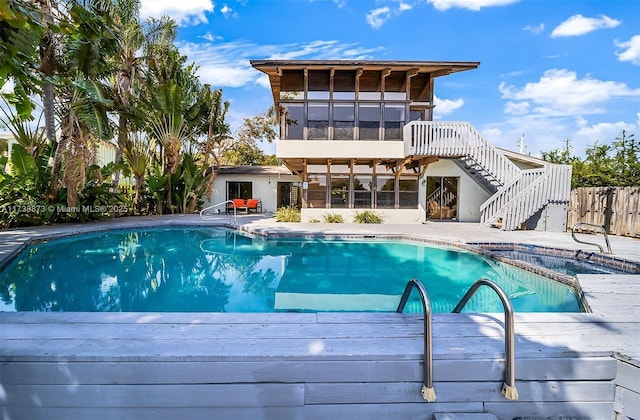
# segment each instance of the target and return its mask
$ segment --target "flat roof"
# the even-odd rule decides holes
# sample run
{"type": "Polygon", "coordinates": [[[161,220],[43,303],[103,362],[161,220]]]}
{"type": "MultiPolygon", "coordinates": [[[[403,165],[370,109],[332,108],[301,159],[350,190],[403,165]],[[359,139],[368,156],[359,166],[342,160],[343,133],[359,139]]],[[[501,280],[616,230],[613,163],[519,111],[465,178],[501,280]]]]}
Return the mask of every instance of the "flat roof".
{"type": "Polygon", "coordinates": [[[238,165],[230,165],[226,166],[221,166],[215,170],[217,174],[249,175],[292,175],[289,169],[284,166],[260,166],[238,165]]]}
{"type": "Polygon", "coordinates": [[[481,62],[436,61],[414,61],[392,60],[250,60],[251,66],[268,74],[270,68],[315,68],[319,69],[323,68],[358,69],[356,68],[371,69],[380,69],[391,68],[397,70],[408,70],[415,69],[421,72],[433,72],[441,70],[448,70],[447,74],[455,72],[469,70],[477,68],[481,62]]]}

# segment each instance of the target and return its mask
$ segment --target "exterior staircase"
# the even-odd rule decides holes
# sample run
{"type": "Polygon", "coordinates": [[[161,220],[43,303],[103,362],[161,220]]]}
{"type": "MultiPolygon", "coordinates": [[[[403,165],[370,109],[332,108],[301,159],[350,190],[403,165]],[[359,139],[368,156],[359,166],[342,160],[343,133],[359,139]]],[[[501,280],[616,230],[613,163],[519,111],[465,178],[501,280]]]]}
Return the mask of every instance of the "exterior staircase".
{"type": "Polygon", "coordinates": [[[453,159],[492,195],[480,207],[482,226],[501,225],[502,230],[515,230],[520,228],[533,216],[552,202],[568,202],[570,191],[571,166],[546,163],[535,169],[520,169],[498,149],[494,147],[474,128],[467,122],[449,122],[415,121],[404,126],[405,156],[434,156],[453,159]]]}

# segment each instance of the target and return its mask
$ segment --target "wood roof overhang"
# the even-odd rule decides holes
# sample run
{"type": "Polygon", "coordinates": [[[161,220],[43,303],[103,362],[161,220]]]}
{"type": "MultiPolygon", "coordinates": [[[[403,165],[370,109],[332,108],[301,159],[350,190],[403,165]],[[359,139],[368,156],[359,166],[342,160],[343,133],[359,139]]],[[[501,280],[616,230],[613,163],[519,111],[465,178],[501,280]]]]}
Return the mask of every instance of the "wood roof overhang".
{"type": "Polygon", "coordinates": [[[280,81],[283,70],[305,69],[314,70],[375,70],[396,71],[406,71],[413,75],[420,73],[429,73],[431,78],[443,76],[458,72],[475,69],[479,66],[480,62],[422,61],[400,61],[378,60],[251,60],[250,64],[258,70],[268,75],[275,103],[279,103],[280,93],[280,81]]]}

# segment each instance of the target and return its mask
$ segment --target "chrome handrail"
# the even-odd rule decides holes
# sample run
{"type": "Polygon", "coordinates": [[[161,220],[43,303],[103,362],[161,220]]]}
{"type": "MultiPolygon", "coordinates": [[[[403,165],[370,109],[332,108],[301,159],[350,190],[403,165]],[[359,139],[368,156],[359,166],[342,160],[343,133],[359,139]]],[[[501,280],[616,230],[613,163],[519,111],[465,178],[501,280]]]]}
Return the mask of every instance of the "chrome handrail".
{"type": "Polygon", "coordinates": [[[575,233],[576,229],[581,226],[586,226],[597,229],[602,231],[606,243],[607,249],[607,254],[613,254],[609,240],[606,230],[604,226],[587,223],[583,222],[578,222],[580,223],[575,224],[571,229],[572,238],[577,242],[583,244],[592,245],[598,247],[601,253],[605,253],[605,252],[602,246],[598,244],[579,240],[576,238],[575,233]]]}
{"type": "Polygon", "coordinates": [[[232,200],[229,200],[222,202],[205,208],[201,210],[199,214],[201,219],[204,220],[208,220],[206,219],[205,218],[205,212],[216,207],[230,203],[233,205],[234,215],[234,224],[237,225],[237,209],[235,204],[232,200]]]}
{"type": "Polygon", "coordinates": [[[518,393],[515,386],[515,348],[514,325],[514,314],[512,305],[508,296],[497,284],[487,279],[481,278],[475,282],[452,311],[454,313],[460,313],[466,304],[481,286],[489,286],[498,296],[501,300],[505,316],[505,382],[502,389],[502,393],[507,399],[514,400],[518,400],[518,393]]]}
{"type": "Polygon", "coordinates": [[[424,399],[428,402],[433,402],[437,399],[433,385],[432,373],[433,369],[432,358],[432,313],[430,303],[426,289],[422,283],[415,279],[411,279],[406,285],[396,312],[401,314],[404,309],[413,288],[418,290],[422,304],[424,315],[424,369],[423,384],[421,392],[424,399]]]}

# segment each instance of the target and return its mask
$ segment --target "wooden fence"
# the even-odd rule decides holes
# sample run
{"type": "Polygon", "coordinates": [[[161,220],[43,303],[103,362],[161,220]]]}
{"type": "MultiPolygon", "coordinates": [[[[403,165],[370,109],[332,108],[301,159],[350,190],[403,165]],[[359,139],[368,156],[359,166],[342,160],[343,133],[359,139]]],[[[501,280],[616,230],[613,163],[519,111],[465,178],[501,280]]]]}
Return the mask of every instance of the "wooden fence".
{"type": "Polygon", "coordinates": [[[592,187],[590,188],[579,188],[571,191],[568,213],[568,228],[580,222],[604,226],[609,234],[640,238],[640,187],[592,187]]]}

